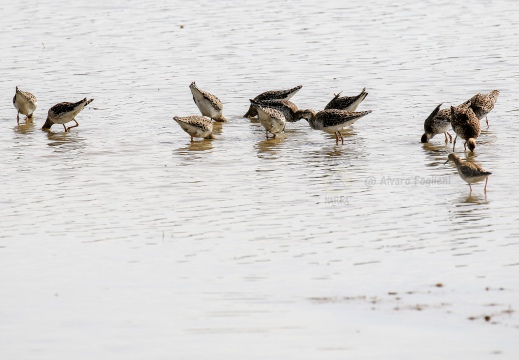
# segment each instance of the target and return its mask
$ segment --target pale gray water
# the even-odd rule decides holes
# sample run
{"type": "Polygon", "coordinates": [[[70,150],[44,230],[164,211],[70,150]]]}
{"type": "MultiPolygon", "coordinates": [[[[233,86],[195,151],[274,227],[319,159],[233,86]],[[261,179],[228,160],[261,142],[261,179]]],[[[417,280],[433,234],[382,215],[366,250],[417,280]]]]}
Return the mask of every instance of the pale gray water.
{"type": "Polygon", "coordinates": [[[92,0],[88,2],[3,2],[0,7],[3,28],[0,38],[0,145],[2,177],[0,208],[0,359],[346,359],[519,358],[518,265],[517,123],[519,2],[514,1],[434,2],[430,1],[298,2],[134,2],[92,0]],[[265,90],[299,86],[304,88],[292,99],[300,107],[322,108],[338,90],[353,96],[365,86],[369,94],[358,110],[374,110],[345,133],[345,145],[335,146],[334,137],[310,129],[305,121],[288,125],[285,138],[266,141],[260,124],[241,118],[248,107],[248,99],[265,90]],[[482,183],[474,185],[472,196],[452,164],[443,165],[450,150],[439,135],[425,146],[420,143],[424,120],[438,103],[455,104],[496,88],[502,92],[478,141],[475,156],[462,152],[463,144],[458,141],[457,152],[492,171],[486,197],[482,183]],[[191,142],[171,117],[199,114],[187,86],[193,81],[222,100],[229,123],[216,126],[217,140],[191,142]],[[96,98],[77,118],[80,126],[65,134],[59,125],[50,134],[40,131],[49,107],[60,101],[76,101],[85,97],[96,98]],[[37,95],[39,103],[33,123],[17,125],[12,99],[16,85],[37,95]],[[432,178],[441,184],[427,185],[432,178]]]}

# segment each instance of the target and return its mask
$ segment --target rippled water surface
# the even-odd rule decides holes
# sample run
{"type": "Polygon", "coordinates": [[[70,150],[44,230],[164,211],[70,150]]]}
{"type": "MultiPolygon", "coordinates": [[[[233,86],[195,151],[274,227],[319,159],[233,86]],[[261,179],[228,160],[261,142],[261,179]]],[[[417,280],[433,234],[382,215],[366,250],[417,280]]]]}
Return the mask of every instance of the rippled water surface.
{"type": "Polygon", "coordinates": [[[1,359],[365,359],[518,358],[519,259],[517,126],[519,81],[519,1],[364,1],[256,1],[133,2],[92,0],[88,2],[5,2],[0,5],[3,32],[0,38],[0,164],[2,176],[0,206],[0,355],[1,359]],[[243,118],[250,98],[265,90],[289,88],[300,84],[304,86],[292,100],[301,108],[322,109],[336,92],[354,96],[365,86],[369,94],[358,110],[374,110],[344,132],[345,144],[336,146],[334,137],[311,129],[305,121],[287,125],[285,136],[267,141],[260,123],[243,118]],[[451,149],[439,135],[428,144],[420,144],[424,120],[438,103],[455,104],[496,88],[501,94],[480,136],[475,154],[466,153],[458,141],[457,154],[491,171],[486,195],[482,183],[474,185],[472,195],[452,164],[444,164],[451,149]],[[216,140],[192,142],[171,117],[199,114],[188,87],[191,82],[221,98],[228,123],[215,125],[216,140]],[[76,117],[80,125],[66,134],[58,124],[48,133],[40,131],[49,107],[61,101],[78,101],[86,96],[96,100],[76,117]],[[39,104],[33,122],[17,122],[12,100],[15,86],[35,94],[39,104]]]}

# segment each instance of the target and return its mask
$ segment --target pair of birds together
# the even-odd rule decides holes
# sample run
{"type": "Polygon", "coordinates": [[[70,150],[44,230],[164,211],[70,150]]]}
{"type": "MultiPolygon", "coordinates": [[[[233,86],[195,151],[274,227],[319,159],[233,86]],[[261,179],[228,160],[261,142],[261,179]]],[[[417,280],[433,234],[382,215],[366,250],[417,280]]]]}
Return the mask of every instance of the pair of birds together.
{"type": "MultiPolygon", "coordinates": [[[[487,114],[493,109],[499,95],[499,90],[494,90],[487,94],[478,93],[467,101],[459,105],[440,110],[441,104],[439,104],[427,118],[424,123],[424,128],[425,132],[421,139],[421,143],[426,143],[437,134],[443,133],[445,136],[445,142],[448,143],[448,137],[452,143],[452,136],[447,132],[451,126],[456,135],[453,146],[453,153],[455,149],[456,140],[458,136],[465,141],[464,145],[465,151],[468,145],[469,150],[473,153],[476,146],[476,138],[480,135],[481,129],[480,122],[485,116],[487,126],[489,126],[487,114]]],[[[471,184],[486,179],[484,191],[486,192],[488,177],[491,173],[483,169],[480,165],[462,160],[456,154],[450,153],[446,162],[453,161],[457,168],[459,176],[469,184],[470,190],[472,192],[471,184]]]]}
{"type": "MultiPolygon", "coordinates": [[[[357,96],[345,96],[341,97],[339,92],[327,105],[324,110],[317,112],[311,109],[301,110],[290,100],[302,87],[301,85],[287,90],[273,90],[262,93],[250,100],[250,108],[244,116],[250,118],[258,116],[260,124],[264,127],[267,139],[269,138],[269,133],[273,134],[274,138],[285,130],[286,122],[296,122],[303,118],[307,120],[312,129],[319,130],[335,134],[337,145],[340,138],[343,145],[344,140],[340,130],[345,127],[352,125],[355,121],[371,112],[371,110],[359,112],[355,111],[358,106],[368,95],[364,88],[357,96]]],[[[222,114],[223,106],[220,100],[214,95],[200,89],[193,81],[190,86],[194,101],[203,116],[176,117],[172,118],[191,136],[191,141],[195,138],[213,139],[213,124],[211,120],[222,122],[227,121],[222,114]]]]}
{"type": "MultiPolygon", "coordinates": [[[[70,129],[78,126],[79,125],[75,118],[78,113],[87,105],[95,99],[88,100],[85,98],[75,103],[69,102],[61,102],[51,107],[48,111],[47,119],[42,128],[42,130],[49,130],[53,124],[62,124],[66,132],[70,131],[70,129]],[[75,125],[67,127],[64,125],[70,121],[74,121],[75,125]]],[[[26,120],[32,120],[37,106],[37,99],[31,92],[23,91],[16,87],[16,92],[13,99],[13,104],[17,111],[17,122],[19,125],[19,120],[20,114],[26,115],[26,120]]]]}

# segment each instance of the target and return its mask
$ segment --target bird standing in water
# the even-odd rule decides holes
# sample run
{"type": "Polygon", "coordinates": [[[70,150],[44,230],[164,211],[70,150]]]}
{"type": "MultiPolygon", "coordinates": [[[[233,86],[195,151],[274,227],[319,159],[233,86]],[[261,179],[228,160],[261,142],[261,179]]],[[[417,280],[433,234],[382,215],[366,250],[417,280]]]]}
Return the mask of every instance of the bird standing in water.
{"type": "Polygon", "coordinates": [[[17,117],[17,122],[19,125],[19,114],[21,113],[26,116],[29,120],[33,118],[33,114],[37,106],[37,99],[32,93],[20,90],[17,86],[15,95],[13,99],[13,106],[18,110],[17,117]]]}
{"type": "Polygon", "coordinates": [[[421,139],[421,143],[427,143],[431,139],[437,134],[444,133],[445,137],[445,143],[448,143],[449,139],[452,144],[452,136],[448,132],[448,130],[451,126],[450,108],[440,110],[441,104],[439,104],[427,118],[424,123],[424,133],[421,139]],[[447,135],[449,138],[448,140],[447,135]]]}
{"type": "Polygon", "coordinates": [[[48,115],[45,123],[41,129],[45,131],[50,129],[53,124],[62,124],[66,132],[70,131],[70,129],[79,126],[78,122],[75,120],[75,116],[87,105],[93,101],[94,99],[87,100],[87,97],[75,103],[67,102],[62,102],[55,105],[51,107],[48,111],[48,115]],[[75,121],[75,125],[68,127],[64,124],[71,121],[75,121]]]}
{"type": "Polygon", "coordinates": [[[478,119],[481,120],[484,116],[486,119],[487,128],[489,126],[487,114],[493,109],[499,95],[500,91],[496,89],[487,94],[483,94],[479,93],[473,96],[471,99],[463,104],[469,104],[470,102],[470,107],[473,111],[478,119]]]}
{"type": "Polygon", "coordinates": [[[192,82],[189,87],[192,93],[194,102],[197,106],[202,114],[216,121],[221,122],[227,122],[226,118],[222,114],[223,106],[220,100],[214,95],[202,90],[198,88],[194,81],[192,82]]]}
{"type": "Polygon", "coordinates": [[[474,152],[476,145],[475,139],[479,136],[481,131],[479,119],[476,116],[470,107],[470,103],[455,107],[451,106],[451,126],[456,135],[453,146],[453,150],[454,152],[457,136],[465,140],[464,147],[468,146],[470,151],[474,152]]]}
{"type": "Polygon", "coordinates": [[[486,178],[484,192],[486,193],[487,190],[488,176],[493,173],[487,171],[483,169],[480,165],[466,161],[461,160],[455,153],[450,153],[445,164],[450,161],[454,162],[458,171],[459,176],[466,182],[469,184],[470,192],[472,192],[471,184],[481,181],[486,178]]]}
{"type": "Polygon", "coordinates": [[[355,121],[371,112],[371,110],[360,112],[355,112],[333,109],[324,110],[317,112],[311,109],[307,109],[301,112],[301,117],[308,121],[311,128],[315,130],[321,130],[331,134],[335,134],[336,140],[336,145],[338,145],[339,139],[340,137],[342,144],[344,144],[344,139],[340,131],[344,127],[352,125],[355,121]]]}

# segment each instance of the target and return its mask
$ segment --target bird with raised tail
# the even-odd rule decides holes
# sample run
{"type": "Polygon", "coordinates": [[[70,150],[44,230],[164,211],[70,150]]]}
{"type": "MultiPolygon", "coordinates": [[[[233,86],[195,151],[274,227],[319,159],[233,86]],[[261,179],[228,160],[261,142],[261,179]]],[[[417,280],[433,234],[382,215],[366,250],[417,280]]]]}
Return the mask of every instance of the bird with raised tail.
{"type": "Polygon", "coordinates": [[[451,127],[451,118],[450,114],[451,110],[448,108],[440,110],[441,104],[439,104],[428,117],[424,122],[424,133],[421,139],[421,143],[427,143],[431,139],[437,134],[443,133],[445,136],[445,143],[448,143],[449,139],[452,144],[452,136],[447,132],[451,127]]]}
{"type": "Polygon", "coordinates": [[[194,81],[192,82],[189,87],[192,93],[194,102],[197,106],[202,114],[203,115],[212,119],[219,122],[227,122],[226,118],[222,114],[223,110],[223,106],[221,101],[214,95],[198,88],[194,81]]]}
{"type": "Polygon", "coordinates": [[[456,140],[458,136],[465,140],[464,147],[466,151],[467,144],[470,151],[474,152],[476,145],[476,139],[480,134],[480,122],[470,107],[470,103],[466,103],[456,107],[451,106],[451,125],[453,130],[456,134],[453,145],[453,151],[455,150],[456,140]]]}
{"type": "Polygon", "coordinates": [[[330,109],[335,109],[349,111],[355,111],[362,101],[366,98],[368,94],[364,87],[359,95],[353,96],[340,96],[341,92],[335,95],[333,99],[326,105],[325,110],[330,109]]]}
{"type": "Polygon", "coordinates": [[[37,99],[32,93],[20,90],[17,85],[15,94],[13,98],[13,106],[18,110],[17,117],[17,122],[19,125],[19,117],[20,113],[26,115],[27,119],[32,119],[35,110],[37,106],[37,99]]]}
{"type": "Polygon", "coordinates": [[[70,129],[78,126],[79,125],[75,118],[77,114],[83,110],[85,106],[91,103],[94,99],[87,100],[87,97],[75,103],[67,102],[62,102],[55,105],[51,107],[48,111],[48,115],[45,123],[41,129],[45,131],[50,129],[53,124],[62,124],[66,132],[70,131],[70,129]],[[68,127],[65,126],[66,122],[74,121],[75,125],[68,127]]]}
{"type": "Polygon", "coordinates": [[[177,122],[184,131],[189,134],[191,138],[192,143],[194,138],[215,139],[212,133],[213,129],[213,125],[212,120],[202,116],[193,116],[181,117],[175,116],[173,119],[177,122]]]}
{"type": "Polygon", "coordinates": [[[307,109],[301,112],[301,117],[308,121],[311,128],[315,130],[321,130],[331,134],[335,134],[336,140],[337,146],[340,138],[342,143],[344,145],[344,139],[340,131],[343,128],[351,125],[364,116],[372,112],[371,110],[359,112],[352,112],[343,110],[331,109],[323,110],[316,113],[313,109],[307,109]]]}
{"type": "Polygon", "coordinates": [[[284,131],[286,123],[286,119],[283,113],[279,110],[273,108],[267,107],[256,101],[250,98],[251,106],[257,111],[260,123],[265,129],[266,133],[266,137],[268,140],[268,133],[274,134],[274,139],[278,133],[279,134],[284,131]]]}
{"type": "Polygon", "coordinates": [[[493,109],[499,95],[500,91],[496,89],[487,94],[483,94],[479,93],[473,96],[471,99],[463,104],[470,104],[470,107],[475,114],[480,121],[484,116],[486,119],[487,128],[489,126],[487,114],[493,109]]]}
{"type": "MultiPolygon", "coordinates": [[[[257,102],[260,102],[272,100],[289,100],[302,88],[302,84],[293,88],[285,90],[272,90],[264,92],[256,96],[253,100],[257,102]]],[[[258,115],[256,110],[251,104],[249,109],[243,117],[252,118],[258,115]]]]}
{"type": "Polygon", "coordinates": [[[469,184],[470,192],[472,192],[471,184],[481,181],[486,178],[484,192],[486,193],[487,190],[488,176],[493,173],[487,171],[483,169],[480,165],[466,161],[461,160],[455,153],[450,153],[445,164],[450,161],[454,162],[458,171],[459,177],[469,184]]]}

